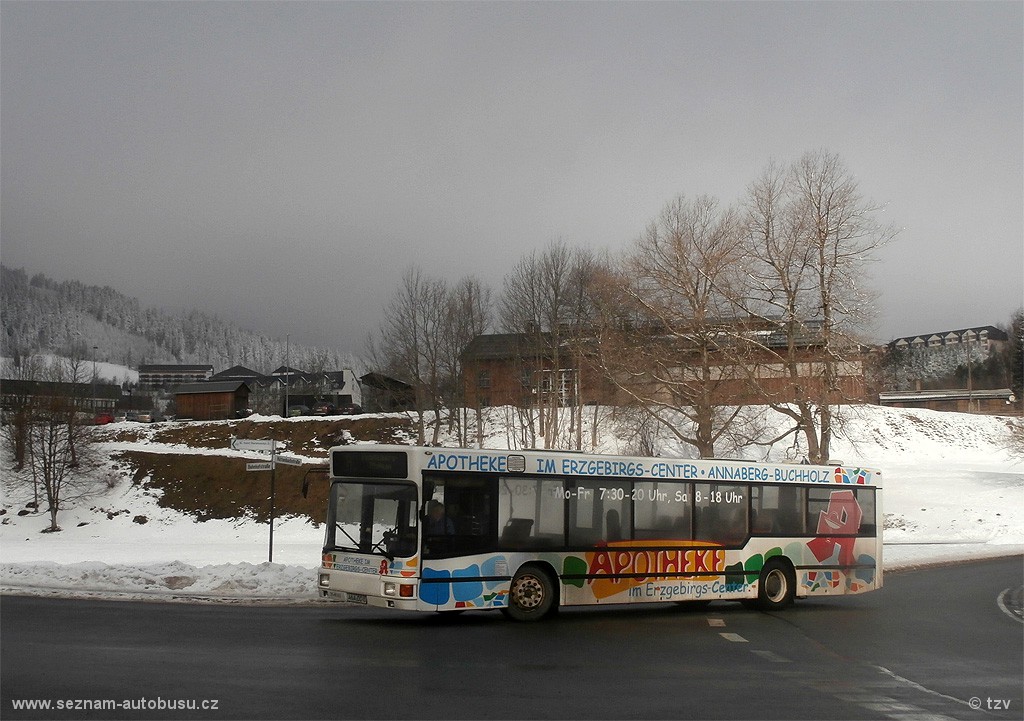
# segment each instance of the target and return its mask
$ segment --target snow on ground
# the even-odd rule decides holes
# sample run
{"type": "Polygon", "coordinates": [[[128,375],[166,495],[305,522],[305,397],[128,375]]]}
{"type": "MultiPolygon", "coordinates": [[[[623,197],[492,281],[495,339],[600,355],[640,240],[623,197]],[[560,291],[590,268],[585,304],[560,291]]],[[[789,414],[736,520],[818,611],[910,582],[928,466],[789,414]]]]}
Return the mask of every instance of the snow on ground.
{"type": "MultiPolygon", "coordinates": [[[[16,515],[26,500],[12,487],[7,473],[2,484],[4,514],[0,529],[0,591],[18,593],[176,600],[315,602],[315,579],[324,529],[303,518],[277,519],[274,528],[273,563],[269,562],[269,525],[248,519],[197,521],[181,513],[160,507],[155,496],[108,468],[96,482],[101,491],[60,514],[61,533],[39,533],[49,523],[47,514],[16,515]]],[[[1013,426],[1021,432],[1022,419],[864,406],[848,409],[842,437],[834,443],[833,456],[852,466],[869,466],[883,470],[884,562],[887,571],[934,563],[1024,553],[1024,460],[1008,451],[1013,426]]],[[[740,451],[741,455],[776,461],[794,457],[791,440],[786,447],[740,451]]],[[[149,452],[183,452],[183,446],[159,447],[144,435],[136,444],[120,443],[110,449],[143,448],[149,452]]],[[[622,452],[623,445],[613,431],[599,442],[603,451],[622,452]]],[[[493,429],[484,445],[500,448],[508,432],[493,429]]],[[[674,454],[689,456],[689,449],[662,438],[660,447],[674,454]]],[[[195,452],[234,454],[230,451],[191,450],[195,452]]]]}

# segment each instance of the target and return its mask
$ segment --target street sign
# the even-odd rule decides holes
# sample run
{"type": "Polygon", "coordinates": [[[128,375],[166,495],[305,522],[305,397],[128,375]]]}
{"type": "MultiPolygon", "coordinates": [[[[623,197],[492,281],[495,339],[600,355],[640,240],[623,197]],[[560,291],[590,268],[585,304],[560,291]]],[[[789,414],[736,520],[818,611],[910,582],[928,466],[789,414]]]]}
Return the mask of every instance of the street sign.
{"type": "Polygon", "coordinates": [[[297,466],[302,465],[303,461],[298,458],[280,455],[275,455],[275,461],[279,463],[297,466]]]}
{"type": "Polygon", "coordinates": [[[270,512],[268,561],[273,563],[273,539],[274,533],[276,464],[278,460],[293,465],[301,465],[301,461],[297,459],[283,459],[276,455],[276,440],[260,440],[240,439],[231,435],[230,442],[230,449],[237,451],[252,451],[267,452],[271,453],[269,461],[246,462],[246,472],[271,471],[270,480],[270,512]]]}
{"type": "Polygon", "coordinates": [[[273,448],[274,441],[270,440],[261,440],[239,439],[232,436],[230,443],[230,449],[238,451],[271,451],[273,448]]]}

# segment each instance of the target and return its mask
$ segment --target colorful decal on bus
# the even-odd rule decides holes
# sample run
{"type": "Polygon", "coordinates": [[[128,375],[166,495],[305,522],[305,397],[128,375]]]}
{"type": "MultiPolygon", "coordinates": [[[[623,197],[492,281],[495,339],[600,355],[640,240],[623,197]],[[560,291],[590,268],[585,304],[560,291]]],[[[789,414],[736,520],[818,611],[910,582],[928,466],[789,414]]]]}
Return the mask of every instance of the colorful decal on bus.
{"type": "Polygon", "coordinates": [[[504,556],[493,556],[478,564],[472,564],[462,568],[451,570],[424,568],[420,588],[420,599],[427,604],[445,606],[452,602],[454,608],[500,607],[507,605],[508,580],[497,580],[496,577],[508,574],[508,562],[504,556]],[[480,580],[483,577],[490,580],[480,580]]]}
{"type": "MultiPolygon", "coordinates": [[[[692,542],[705,548],[667,551],[598,551],[581,555],[566,554],[562,559],[561,572],[562,582],[567,591],[574,589],[597,602],[612,599],[616,602],[700,600],[705,597],[748,597],[766,562],[776,556],[786,556],[799,566],[829,565],[836,559],[819,560],[810,548],[810,543],[795,541],[784,546],[774,546],[761,553],[751,554],[742,561],[728,564],[726,550],[692,542]],[[656,575],[670,573],[679,562],[684,563],[679,572],[698,574],[693,576],[673,577],[656,575]],[[641,578],[612,578],[617,573],[651,573],[641,578]],[[598,578],[583,578],[593,572],[598,578]],[[668,554],[661,559],[659,568],[658,554],[668,554]]],[[[451,570],[423,568],[423,579],[429,581],[420,584],[420,599],[426,604],[460,609],[507,606],[508,580],[494,580],[494,576],[507,574],[511,564],[507,556],[493,556],[481,562],[451,570]]],[[[865,591],[874,584],[876,559],[871,554],[861,553],[854,560],[855,566],[846,570],[831,569],[803,570],[798,574],[798,581],[807,594],[865,591]]]]}
{"type": "Polygon", "coordinates": [[[857,469],[841,467],[835,468],[835,477],[834,479],[836,483],[865,485],[870,481],[871,471],[864,469],[857,469]]]}

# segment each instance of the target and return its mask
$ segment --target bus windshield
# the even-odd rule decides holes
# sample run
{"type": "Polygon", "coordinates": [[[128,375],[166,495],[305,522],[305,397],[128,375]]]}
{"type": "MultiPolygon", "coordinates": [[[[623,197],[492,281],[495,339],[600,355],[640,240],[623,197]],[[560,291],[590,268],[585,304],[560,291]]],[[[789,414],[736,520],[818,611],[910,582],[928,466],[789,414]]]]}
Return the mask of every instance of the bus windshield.
{"type": "Polygon", "coordinates": [[[381,554],[390,558],[415,556],[417,544],[417,488],[411,483],[372,483],[348,481],[332,484],[328,521],[324,548],[381,554]]]}

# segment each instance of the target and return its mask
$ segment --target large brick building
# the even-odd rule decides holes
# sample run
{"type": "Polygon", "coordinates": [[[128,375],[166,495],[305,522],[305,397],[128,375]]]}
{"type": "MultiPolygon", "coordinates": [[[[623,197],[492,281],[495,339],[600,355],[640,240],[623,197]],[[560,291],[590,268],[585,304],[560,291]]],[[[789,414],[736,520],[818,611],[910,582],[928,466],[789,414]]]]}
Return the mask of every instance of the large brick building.
{"type": "Polygon", "coordinates": [[[474,338],[462,353],[465,398],[468,407],[511,405],[522,407],[551,404],[555,395],[560,406],[594,403],[605,404],[615,402],[616,390],[592,360],[592,355],[579,352],[563,341],[556,348],[551,334],[521,334],[482,334],[474,338]]]}
{"type": "MultiPolygon", "coordinates": [[[[629,396],[620,388],[631,386],[646,398],[671,395],[669,385],[655,383],[637,367],[622,373],[615,384],[597,361],[596,340],[586,339],[574,343],[562,342],[556,347],[550,334],[524,334],[484,334],[475,338],[462,353],[465,399],[469,407],[509,405],[527,407],[544,405],[619,404],[626,402],[629,396]]],[[[821,393],[823,368],[816,333],[812,330],[801,337],[792,353],[798,372],[797,381],[790,376],[787,363],[790,359],[789,340],[785,333],[760,331],[756,343],[740,362],[731,354],[721,353],[712,357],[709,371],[715,402],[722,405],[763,404],[767,393],[776,402],[789,402],[801,395],[814,398],[821,393]]],[[[838,381],[829,395],[833,403],[875,401],[866,381],[870,353],[867,347],[851,350],[846,359],[837,362],[838,381]]],[[[668,353],[679,361],[675,368],[663,368],[676,384],[699,382],[696,350],[678,344],[668,353]]]]}

